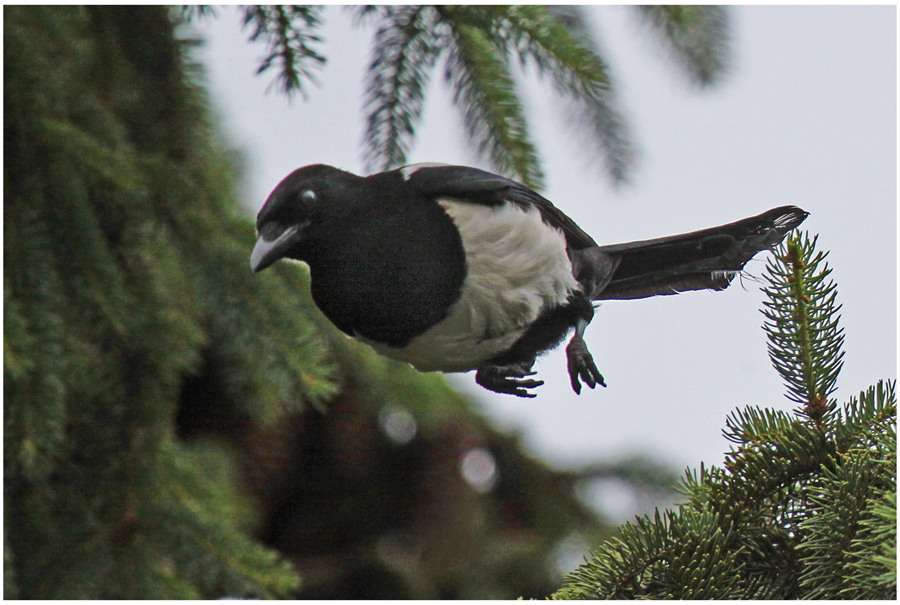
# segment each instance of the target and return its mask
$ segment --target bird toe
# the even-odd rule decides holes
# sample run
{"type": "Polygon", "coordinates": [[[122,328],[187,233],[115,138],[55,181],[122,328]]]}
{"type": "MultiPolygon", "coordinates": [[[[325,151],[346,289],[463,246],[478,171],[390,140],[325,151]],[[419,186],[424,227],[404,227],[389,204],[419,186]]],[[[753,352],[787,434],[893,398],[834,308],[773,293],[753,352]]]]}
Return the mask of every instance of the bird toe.
{"type": "Polygon", "coordinates": [[[483,387],[498,393],[514,395],[525,398],[532,398],[537,396],[527,390],[542,386],[545,381],[527,378],[536,374],[536,372],[531,371],[531,364],[526,365],[494,366],[488,366],[478,369],[476,376],[476,382],[483,387]]]}
{"type": "Polygon", "coordinates": [[[567,359],[571,385],[576,394],[580,394],[581,390],[582,382],[592,389],[598,385],[606,387],[603,377],[600,373],[583,339],[575,336],[567,347],[567,359]]]}

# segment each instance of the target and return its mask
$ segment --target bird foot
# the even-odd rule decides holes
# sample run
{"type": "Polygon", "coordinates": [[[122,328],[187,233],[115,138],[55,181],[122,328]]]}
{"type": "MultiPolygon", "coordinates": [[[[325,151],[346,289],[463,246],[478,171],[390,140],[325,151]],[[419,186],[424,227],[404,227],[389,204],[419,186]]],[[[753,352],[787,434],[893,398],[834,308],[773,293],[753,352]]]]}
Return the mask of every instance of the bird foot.
{"type": "Polygon", "coordinates": [[[580,394],[581,390],[581,380],[592,389],[598,384],[604,387],[607,387],[602,376],[599,372],[587,347],[583,339],[579,335],[575,335],[570,342],[566,349],[568,366],[568,370],[572,387],[576,394],[580,394]]]}
{"type": "Polygon", "coordinates": [[[544,381],[527,378],[537,373],[530,370],[534,362],[515,365],[509,365],[503,366],[489,365],[478,369],[476,373],[476,382],[483,387],[494,392],[513,395],[526,398],[532,398],[536,396],[526,390],[543,385],[544,381]]]}

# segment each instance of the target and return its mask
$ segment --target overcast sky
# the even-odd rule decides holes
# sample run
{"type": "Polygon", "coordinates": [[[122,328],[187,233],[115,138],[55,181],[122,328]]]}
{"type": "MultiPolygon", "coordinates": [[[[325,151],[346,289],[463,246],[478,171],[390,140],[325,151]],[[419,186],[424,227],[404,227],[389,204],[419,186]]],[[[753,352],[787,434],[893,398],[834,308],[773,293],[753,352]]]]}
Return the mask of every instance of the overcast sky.
{"type": "MultiPolygon", "coordinates": [[[[733,67],[717,88],[701,91],[689,85],[653,38],[641,27],[634,9],[602,5],[589,11],[641,154],[632,185],[618,189],[590,162],[554,113],[555,101],[547,83],[529,79],[522,88],[548,179],[544,194],[599,242],[612,243],[670,235],[731,222],[788,203],[811,212],[803,227],[819,237],[819,248],[828,250],[845,332],[845,361],[836,396],[840,403],[882,378],[896,377],[896,12],[894,7],[734,7],[733,12],[733,67]]],[[[539,360],[535,368],[546,383],[531,400],[490,393],[474,385],[474,373],[454,376],[453,383],[482,402],[484,411],[501,427],[521,432],[533,452],[560,466],[648,451],[679,467],[720,463],[730,444],[720,435],[726,415],[736,407],[755,405],[791,410],[780,379],[768,361],[758,283],[744,280],[723,292],[694,292],[645,300],[605,302],[597,312],[585,339],[609,387],[574,395],[569,385],[563,348],[539,360]]],[[[319,73],[320,85],[292,102],[269,89],[273,74],[253,75],[263,47],[247,43],[234,8],[219,9],[219,18],[200,25],[212,99],[232,143],[245,153],[247,161],[246,205],[255,214],[271,190],[292,170],[312,163],[326,163],[361,174],[362,81],[370,50],[370,32],[353,29],[345,11],[333,6],[326,13],[326,68],[319,73]]],[[[425,119],[409,163],[427,161],[487,167],[468,148],[446,86],[437,72],[430,88],[425,119]]],[[[755,276],[763,274],[765,254],[746,267],[755,276]]]]}

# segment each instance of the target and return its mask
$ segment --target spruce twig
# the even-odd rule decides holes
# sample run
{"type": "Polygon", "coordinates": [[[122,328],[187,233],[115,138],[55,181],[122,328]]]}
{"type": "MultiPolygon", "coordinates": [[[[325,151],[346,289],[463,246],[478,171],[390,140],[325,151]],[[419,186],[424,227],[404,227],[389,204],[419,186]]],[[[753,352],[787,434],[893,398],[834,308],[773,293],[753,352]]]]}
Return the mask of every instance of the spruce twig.
{"type": "Polygon", "coordinates": [[[767,280],[769,286],[763,289],[770,299],[764,303],[763,313],[767,320],[764,327],[769,340],[769,355],[773,365],[782,377],[788,390],[787,398],[801,405],[799,413],[821,428],[827,416],[835,410],[835,403],[827,398],[836,390],[836,381],[843,363],[843,329],[838,326],[840,305],[835,305],[836,287],[833,281],[825,281],[832,271],[824,261],[828,253],[815,253],[816,237],[811,242],[806,234],[790,235],[778,253],[769,258],[767,280]]]}
{"type": "Polygon", "coordinates": [[[733,412],[726,421],[725,437],[736,445],[721,468],[701,466],[699,472],[688,471],[680,491],[688,500],[676,510],[643,517],[622,527],[620,537],[601,545],[591,560],[570,575],[555,598],[720,598],[738,599],[857,598],[882,599],[896,597],[896,430],[895,382],[879,382],[840,408],[831,399],[842,363],[843,332],[840,328],[835,284],[826,280],[830,271],[812,239],[803,234],[793,236],[776,249],[768,267],[764,315],[771,362],[784,379],[788,398],[801,405],[793,415],[777,410],[749,407],[733,412]]]}

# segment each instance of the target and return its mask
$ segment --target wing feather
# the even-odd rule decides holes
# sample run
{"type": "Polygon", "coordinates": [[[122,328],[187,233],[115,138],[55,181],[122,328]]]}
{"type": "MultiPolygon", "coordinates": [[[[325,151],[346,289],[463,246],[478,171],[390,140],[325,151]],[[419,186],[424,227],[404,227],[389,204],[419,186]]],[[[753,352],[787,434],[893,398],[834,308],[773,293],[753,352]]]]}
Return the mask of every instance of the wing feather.
{"type": "Polygon", "coordinates": [[[596,242],[571,219],[544,197],[525,186],[510,179],[472,167],[427,164],[419,166],[414,165],[401,168],[404,180],[426,195],[436,198],[450,198],[466,202],[493,206],[510,203],[537,208],[545,223],[562,231],[569,247],[575,250],[596,246],[596,242]]]}

